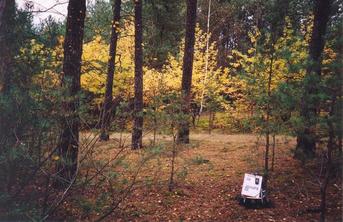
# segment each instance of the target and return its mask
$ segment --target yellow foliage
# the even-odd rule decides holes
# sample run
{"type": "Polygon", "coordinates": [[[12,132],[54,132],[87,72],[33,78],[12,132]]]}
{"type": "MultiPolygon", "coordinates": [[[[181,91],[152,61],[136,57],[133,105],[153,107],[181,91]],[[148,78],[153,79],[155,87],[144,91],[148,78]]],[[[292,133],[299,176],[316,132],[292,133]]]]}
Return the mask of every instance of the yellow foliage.
{"type": "MultiPolygon", "coordinates": [[[[210,96],[219,97],[226,90],[227,70],[221,70],[217,65],[217,49],[215,43],[210,43],[207,52],[206,48],[207,42],[207,38],[211,38],[207,34],[200,29],[197,24],[195,38],[194,57],[192,79],[192,95],[194,100],[199,103],[206,97],[210,96]]],[[[162,81],[166,90],[171,90],[180,91],[182,74],[182,70],[184,47],[184,41],[179,48],[179,54],[177,57],[169,55],[167,63],[162,70],[162,81]]],[[[221,105],[225,108],[225,103],[221,105]]]]}
{"type": "Polygon", "coordinates": [[[83,51],[82,62],[83,60],[82,69],[81,82],[81,86],[91,92],[97,94],[104,94],[105,90],[106,73],[107,73],[106,65],[108,60],[108,45],[102,40],[100,36],[96,36],[95,39],[88,43],[83,46],[83,51]]]}
{"type": "MultiPolygon", "coordinates": [[[[105,92],[105,88],[107,73],[107,65],[109,57],[109,46],[100,36],[96,36],[93,40],[85,44],[83,50],[81,84],[82,88],[95,94],[99,95],[96,103],[100,104],[103,100],[102,96],[105,92]]],[[[116,62],[113,91],[114,97],[121,96],[128,97],[133,94],[134,60],[134,25],[128,22],[125,25],[125,32],[120,33],[122,35],[118,40],[117,45],[116,62]]]]}
{"type": "Polygon", "coordinates": [[[305,74],[305,66],[307,58],[307,52],[308,44],[305,39],[295,35],[291,25],[290,19],[286,17],[283,35],[274,43],[272,43],[270,36],[267,35],[264,41],[266,45],[263,47],[269,47],[269,50],[259,50],[257,43],[261,33],[257,29],[254,33],[248,33],[253,47],[247,50],[247,55],[237,50],[232,50],[232,57],[230,57],[231,65],[230,74],[235,77],[231,79],[232,84],[235,81],[234,88],[238,87],[238,92],[233,91],[232,93],[236,99],[234,105],[236,108],[237,113],[248,113],[253,112],[257,96],[267,96],[269,75],[271,75],[270,89],[272,94],[278,88],[280,84],[290,81],[298,81],[302,80],[305,74]]]}
{"type": "Polygon", "coordinates": [[[54,88],[60,84],[60,73],[57,72],[61,70],[63,58],[63,38],[62,36],[58,38],[58,43],[55,49],[46,48],[43,44],[37,42],[36,40],[32,39],[28,45],[20,50],[20,54],[19,58],[22,60],[25,60],[25,63],[31,65],[32,70],[36,68],[40,72],[34,74],[32,79],[33,83],[39,85],[42,91],[47,90],[54,88]],[[35,66],[40,66],[44,68],[43,69],[35,66]]]}

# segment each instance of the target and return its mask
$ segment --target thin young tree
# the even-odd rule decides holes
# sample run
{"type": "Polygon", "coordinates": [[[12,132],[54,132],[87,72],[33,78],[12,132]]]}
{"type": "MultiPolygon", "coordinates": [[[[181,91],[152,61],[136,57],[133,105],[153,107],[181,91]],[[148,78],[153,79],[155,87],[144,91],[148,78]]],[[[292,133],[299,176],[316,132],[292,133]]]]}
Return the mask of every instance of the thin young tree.
{"type": "Polygon", "coordinates": [[[101,120],[101,128],[100,139],[105,141],[109,140],[109,132],[108,132],[111,120],[112,106],[113,94],[112,96],[113,83],[115,68],[116,55],[117,43],[119,32],[120,13],[121,9],[121,0],[115,0],[113,7],[113,15],[111,35],[109,53],[108,68],[107,72],[106,87],[102,113],[101,120]]]}
{"type": "Polygon", "coordinates": [[[134,0],[135,22],[135,63],[134,91],[134,110],[133,115],[134,119],[132,137],[132,149],[137,149],[142,148],[142,142],[143,120],[143,62],[143,52],[142,41],[143,37],[142,28],[142,0],[134,0]]]}
{"type": "MultiPolygon", "coordinates": [[[[181,89],[182,90],[181,94],[183,102],[182,107],[182,111],[184,115],[188,115],[190,113],[191,91],[192,80],[193,62],[194,52],[195,34],[196,20],[197,4],[197,0],[187,0],[186,30],[185,43],[183,62],[182,84],[181,89]]],[[[177,139],[178,143],[189,143],[189,122],[188,118],[180,121],[180,125],[178,131],[178,137],[177,139]]]]}
{"type": "Polygon", "coordinates": [[[80,123],[78,111],[79,105],[79,101],[78,97],[80,92],[80,82],[81,60],[83,44],[84,24],[86,9],[86,0],[69,0],[68,11],[64,47],[63,73],[62,84],[66,91],[66,101],[64,101],[63,107],[65,114],[62,123],[62,130],[58,145],[58,151],[61,161],[59,161],[57,165],[58,175],[66,180],[72,179],[75,175],[77,168],[77,163],[79,147],[79,129],[80,123]]]}
{"type": "Polygon", "coordinates": [[[331,6],[333,1],[331,0],[316,0],[314,7],[314,22],[309,48],[309,63],[306,72],[304,87],[304,92],[301,107],[301,116],[304,122],[304,126],[303,129],[299,130],[297,137],[296,156],[299,157],[304,155],[309,157],[314,155],[316,146],[316,136],[313,127],[314,129],[315,120],[318,115],[318,97],[315,95],[318,94],[321,71],[322,54],[325,43],[325,36],[329,19],[331,6]]]}
{"type": "Polygon", "coordinates": [[[325,153],[326,158],[325,159],[325,163],[323,164],[325,168],[323,171],[325,172],[323,181],[320,182],[320,195],[321,199],[320,204],[320,222],[325,222],[326,218],[327,210],[327,189],[329,185],[330,179],[332,173],[333,165],[333,152],[335,144],[335,140],[336,134],[332,120],[334,117],[335,113],[336,99],[337,99],[335,95],[334,94],[331,101],[329,114],[327,118],[326,119],[328,127],[328,136],[329,136],[327,145],[327,149],[325,153]]]}
{"type": "MultiPolygon", "coordinates": [[[[269,162],[270,142],[270,137],[271,131],[270,126],[271,110],[271,106],[270,101],[269,101],[268,101],[266,105],[266,115],[265,119],[266,125],[265,138],[266,136],[265,154],[264,165],[264,188],[267,189],[268,182],[269,176],[269,162]]],[[[267,94],[268,100],[272,99],[271,98],[272,94],[271,88],[273,73],[274,53],[274,47],[272,43],[272,45],[270,55],[270,61],[268,74],[267,89],[267,94]]]]}

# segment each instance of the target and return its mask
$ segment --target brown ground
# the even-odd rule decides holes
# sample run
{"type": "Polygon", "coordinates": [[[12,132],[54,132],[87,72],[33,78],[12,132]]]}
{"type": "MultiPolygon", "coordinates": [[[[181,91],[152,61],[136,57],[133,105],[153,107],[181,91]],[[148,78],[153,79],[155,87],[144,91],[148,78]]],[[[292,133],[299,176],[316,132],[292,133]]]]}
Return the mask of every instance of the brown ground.
{"type": "MultiPolygon", "coordinates": [[[[168,181],[170,173],[170,153],[165,151],[148,161],[141,170],[133,191],[119,206],[119,209],[103,221],[245,221],[318,221],[319,214],[308,211],[319,206],[319,185],[310,170],[302,168],[300,163],[292,158],[291,148],[296,144],[293,138],[277,137],[274,172],[271,172],[269,187],[270,197],[275,207],[264,209],[247,209],[237,203],[236,196],[240,194],[243,177],[245,172],[255,172],[263,167],[263,138],[257,146],[257,137],[253,135],[196,134],[191,136],[192,144],[179,148],[176,166],[176,184],[173,192],[168,192],[168,181]]],[[[328,221],[341,221],[342,195],[341,177],[339,175],[330,185],[328,192],[328,221]]],[[[108,159],[120,150],[114,147],[119,135],[111,135],[111,140],[107,142],[101,142],[98,149],[100,158],[108,159]]],[[[138,159],[145,155],[146,151],[131,151],[127,148],[127,160],[138,163],[138,159]]],[[[163,147],[170,147],[171,138],[165,137],[160,137],[158,142],[167,144],[163,147]]]]}

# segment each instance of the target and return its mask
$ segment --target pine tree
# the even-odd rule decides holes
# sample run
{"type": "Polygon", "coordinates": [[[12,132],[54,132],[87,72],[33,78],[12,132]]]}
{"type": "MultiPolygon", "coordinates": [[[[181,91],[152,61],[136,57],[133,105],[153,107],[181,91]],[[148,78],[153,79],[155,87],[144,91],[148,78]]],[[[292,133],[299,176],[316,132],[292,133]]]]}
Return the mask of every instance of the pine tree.
{"type": "Polygon", "coordinates": [[[186,5],[184,0],[150,0],[145,3],[143,7],[144,21],[144,32],[143,39],[144,45],[148,45],[144,51],[144,65],[158,70],[162,68],[169,55],[177,55],[177,47],[181,40],[183,35],[183,27],[179,25],[184,19],[184,11],[186,5]]]}
{"type": "Polygon", "coordinates": [[[316,136],[313,130],[318,112],[317,108],[319,104],[319,99],[316,95],[318,94],[321,70],[322,55],[325,43],[325,36],[330,14],[330,9],[332,4],[332,0],[315,0],[314,17],[314,23],[309,49],[309,56],[308,67],[307,67],[304,85],[304,92],[301,110],[301,116],[304,122],[304,127],[298,134],[297,139],[296,156],[302,153],[306,156],[313,156],[315,152],[316,142],[316,136]]]}
{"type": "Polygon", "coordinates": [[[111,118],[111,113],[112,109],[111,109],[113,97],[112,93],[114,73],[115,71],[115,66],[117,46],[117,42],[119,33],[119,26],[121,6],[121,0],[115,0],[113,8],[113,17],[111,37],[110,43],[109,56],[107,76],[106,83],[106,88],[104,101],[102,114],[101,125],[101,130],[100,139],[105,141],[109,139],[108,130],[111,118]]]}
{"type": "Polygon", "coordinates": [[[1,0],[0,3],[0,92],[6,92],[9,86],[9,80],[11,76],[11,64],[13,64],[13,42],[14,44],[13,37],[14,39],[13,33],[15,18],[15,2],[10,0],[1,0]]]}
{"type": "Polygon", "coordinates": [[[135,76],[134,80],[135,86],[134,84],[135,91],[134,96],[135,94],[134,101],[134,122],[132,136],[132,149],[138,149],[142,147],[142,141],[143,119],[143,112],[142,114],[143,108],[143,59],[142,36],[142,0],[134,0],[135,6],[135,76]]]}
{"type": "Polygon", "coordinates": [[[58,150],[61,160],[57,166],[58,175],[67,180],[70,180],[74,177],[77,170],[77,162],[79,147],[79,128],[80,124],[78,112],[79,104],[78,94],[80,93],[80,83],[81,61],[83,42],[84,24],[86,9],[86,0],[70,0],[68,7],[68,12],[64,48],[63,74],[62,85],[66,90],[66,100],[64,103],[65,117],[62,123],[62,132],[59,139],[58,150]]]}
{"type": "MultiPolygon", "coordinates": [[[[195,34],[196,20],[197,4],[197,0],[187,0],[186,28],[185,45],[183,61],[183,70],[181,88],[182,92],[181,93],[183,102],[182,106],[182,110],[183,114],[187,115],[190,111],[191,89],[192,82],[193,60],[194,54],[195,34]]],[[[189,121],[185,120],[180,122],[178,134],[178,139],[177,139],[179,143],[189,143],[189,121]]]]}
{"type": "Polygon", "coordinates": [[[11,0],[1,0],[0,3],[0,148],[1,146],[0,152],[1,158],[5,159],[5,164],[7,192],[8,190],[9,192],[15,180],[15,176],[13,170],[14,161],[11,157],[11,153],[14,153],[16,140],[15,137],[17,127],[17,121],[19,118],[11,113],[17,111],[14,95],[11,91],[11,84],[14,83],[14,60],[16,44],[14,40],[15,38],[14,32],[15,26],[15,2],[11,0]]]}

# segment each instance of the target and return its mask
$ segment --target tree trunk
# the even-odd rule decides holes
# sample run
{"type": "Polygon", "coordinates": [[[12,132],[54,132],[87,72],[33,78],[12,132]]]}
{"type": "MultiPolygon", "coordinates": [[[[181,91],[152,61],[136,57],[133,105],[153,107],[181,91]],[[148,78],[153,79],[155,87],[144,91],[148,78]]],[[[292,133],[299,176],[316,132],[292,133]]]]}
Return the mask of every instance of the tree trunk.
{"type": "Polygon", "coordinates": [[[175,161],[177,149],[176,136],[177,135],[173,135],[173,143],[172,152],[171,167],[171,171],[168,187],[169,192],[172,192],[174,188],[174,182],[175,166],[175,161]]]}
{"type": "Polygon", "coordinates": [[[134,102],[134,122],[132,136],[132,149],[137,149],[142,148],[142,141],[143,119],[143,63],[143,59],[142,36],[142,0],[134,0],[135,8],[135,72],[134,85],[135,83],[134,89],[135,93],[134,102]]]}
{"type": "Polygon", "coordinates": [[[58,175],[68,181],[74,177],[77,169],[77,163],[79,144],[79,127],[80,123],[78,114],[79,102],[78,93],[80,93],[80,80],[81,62],[84,28],[84,24],[86,9],[86,0],[69,0],[68,13],[65,38],[64,47],[63,75],[62,82],[62,86],[65,88],[67,97],[63,104],[63,108],[65,112],[62,124],[62,131],[58,146],[58,151],[61,159],[57,165],[58,175]]]}
{"type": "Polygon", "coordinates": [[[264,170],[264,188],[267,190],[269,175],[269,160],[270,140],[270,123],[271,109],[270,105],[271,101],[270,102],[271,96],[271,88],[273,71],[274,55],[274,45],[272,44],[271,46],[272,50],[270,60],[269,74],[268,77],[267,92],[268,100],[266,110],[266,140],[265,151],[264,170]]]}
{"type": "Polygon", "coordinates": [[[110,45],[109,52],[108,69],[106,83],[106,87],[102,113],[101,124],[100,140],[104,140],[105,141],[109,140],[109,132],[108,132],[111,120],[112,106],[113,94],[112,96],[113,83],[115,68],[115,63],[117,43],[119,32],[119,26],[121,6],[121,0],[115,0],[113,8],[113,14],[112,27],[110,45]]]}
{"type": "MultiPolygon", "coordinates": [[[[336,46],[339,53],[337,55],[337,62],[342,65],[336,66],[335,72],[337,76],[337,83],[338,89],[335,97],[342,98],[343,94],[343,89],[342,85],[343,81],[343,68],[342,64],[343,60],[343,41],[338,39],[337,43],[338,45],[336,46]]],[[[343,145],[342,147],[343,133],[343,114],[342,116],[343,110],[343,102],[339,101],[337,105],[336,115],[340,116],[339,117],[338,120],[340,124],[338,124],[337,135],[338,145],[337,147],[339,156],[342,157],[342,151],[343,145]]],[[[343,29],[341,28],[340,28],[338,33],[338,36],[343,36],[343,29]]]]}
{"type": "Polygon", "coordinates": [[[274,133],[272,136],[272,162],[271,171],[274,171],[275,157],[275,153],[276,139],[275,140],[276,135],[274,133]]]}
{"type": "MultiPolygon", "coordinates": [[[[14,53],[12,47],[14,40],[13,32],[14,28],[15,16],[15,2],[11,0],[0,0],[0,96],[8,96],[10,84],[10,78],[12,75],[13,62],[14,58],[14,53]]],[[[5,147],[5,142],[11,140],[8,137],[8,125],[7,123],[8,119],[5,115],[5,112],[0,112],[0,145],[5,147]]]]}
{"type": "Polygon", "coordinates": [[[304,93],[301,106],[301,116],[304,121],[304,128],[298,132],[297,138],[296,155],[297,158],[314,156],[316,144],[315,140],[316,136],[314,131],[315,119],[318,115],[318,110],[317,110],[319,98],[315,95],[318,94],[321,71],[322,52],[323,52],[325,41],[325,35],[329,18],[332,0],[315,0],[314,17],[314,24],[311,39],[309,46],[309,63],[306,72],[304,87],[304,93]]]}
{"type": "Polygon", "coordinates": [[[11,0],[0,0],[0,95],[1,99],[0,108],[0,155],[5,158],[5,162],[1,165],[5,168],[6,175],[5,173],[6,179],[7,191],[9,193],[15,182],[16,174],[16,166],[12,154],[16,144],[16,138],[14,132],[17,132],[18,127],[22,125],[17,126],[18,121],[17,117],[13,118],[10,113],[17,110],[13,95],[10,90],[11,86],[15,88],[13,78],[14,74],[13,70],[14,66],[14,58],[16,51],[15,31],[15,15],[16,11],[15,6],[15,1],[11,0]],[[2,106],[5,104],[11,107],[2,106]]]}
{"type": "Polygon", "coordinates": [[[288,14],[289,9],[291,1],[289,0],[276,0],[272,6],[271,7],[272,12],[271,13],[270,23],[270,28],[272,36],[272,41],[275,42],[283,35],[283,33],[285,25],[285,19],[288,14]]]}
{"type": "Polygon", "coordinates": [[[11,47],[15,41],[14,39],[13,33],[15,18],[15,2],[12,0],[0,0],[0,93],[5,93],[10,85],[9,81],[11,74],[10,75],[11,69],[12,64],[13,66],[13,50],[11,47]]]}
{"type": "Polygon", "coordinates": [[[189,120],[188,116],[190,112],[191,89],[192,81],[193,60],[194,54],[195,32],[196,20],[197,4],[197,0],[187,0],[187,8],[186,27],[185,46],[184,50],[183,65],[182,83],[181,90],[182,90],[181,94],[183,103],[182,106],[182,111],[185,116],[181,122],[180,120],[180,124],[178,132],[178,137],[177,139],[179,143],[189,143],[189,120]]]}
{"type": "Polygon", "coordinates": [[[210,111],[209,114],[209,124],[208,133],[211,134],[212,132],[213,127],[214,123],[215,115],[215,111],[210,111]]]}
{"type": "Polygon", "coordinates": [[[320,222],[325,222],[326,212],[326,193],[327,189],[330,179],[332,167],[332,153],[335,143],[335,132],[333,124],[331,119],[334,115],[334,109],[336,101],[336,97],[334,95],[331,104],[329,116],[327,121],[328,127],[329,141],[328,139],[326,158],[327,156],[325,167],[325,173],[324,180],[320,185],[320,194],[321,198],[320,207],[320,222]]]}

